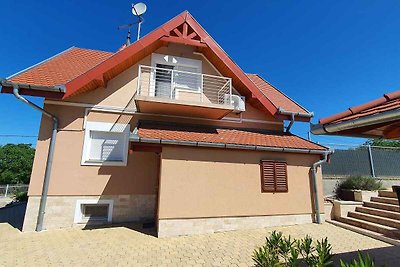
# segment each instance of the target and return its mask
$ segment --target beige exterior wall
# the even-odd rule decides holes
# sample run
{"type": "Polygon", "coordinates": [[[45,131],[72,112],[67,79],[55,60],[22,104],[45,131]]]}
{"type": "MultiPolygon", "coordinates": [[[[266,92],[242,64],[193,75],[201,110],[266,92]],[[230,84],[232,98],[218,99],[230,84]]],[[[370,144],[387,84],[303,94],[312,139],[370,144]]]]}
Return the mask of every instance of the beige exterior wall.
{"type": "MultiPolygon", "coordinates": [[[[128,161],[127,166],[122,167],[116,166],[82,166],[81,162],[84,138],[83,121],[84,109],[80,108],[50,105],[46,105],[45,109],[58,116],[60,123],[60,127],[57,134],[53,162],[48,194],[65,196],[72,195],[91,195],[96,196],[101,195],[130,194],[156,194],[158,157],[155,153],[135,152],[128,156],[128,161]]],[[[29,196],[37,196],[41,194],[51,131],[51,121],[46,117],[42,117],[42,119],[35,156],[29,191],[29,196]]],[[[119,115],[111,114],[117,118],[121,118],[119,115]]],[[[129,117],[128,124],[132,117],[129,117]]]]}
{"type": "MultiPolygon", "coordinates": [[[[313,214],[310,179],[310,167],[315,161],[319,160],[319,156],[295,154],[290,153],[262,152],[239,150],[228,150],[182,147],[164,147],[162,154],[160,190],[159,219],[168,219],[201,218],[241,216],[282,215],[307,214],[313,214]],[[259,163],[261,159],[284,160],[288,162],[288,179],[289,193],[261,193],[261,185],[260,168],[259,163]]],[[[320,173],[318,176],[320,197],[322,201],[322,186],[320,173]]],[[[325,209],[321,200],[320,211],[325,209]]]]}

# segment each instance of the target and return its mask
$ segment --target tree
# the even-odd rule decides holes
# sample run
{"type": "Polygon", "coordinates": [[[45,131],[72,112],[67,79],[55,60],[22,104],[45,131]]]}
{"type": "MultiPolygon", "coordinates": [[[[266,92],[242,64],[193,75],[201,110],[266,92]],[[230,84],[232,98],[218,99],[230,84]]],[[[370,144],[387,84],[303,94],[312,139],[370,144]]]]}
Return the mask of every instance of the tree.
{"type": "Polygon", "coordinates": [[[6,145],[0,146],[0,184],[28,184],[30,179],[35,151],[31,144],[8,144],[6,145]]]}
{"type": "Polygon", "coordinates": [[[367,141],[366,140],[365,145],[375,146],[384,147],[400,147],[400,141],[398,140],[379,139],[378,139],[371,139],[367,141]]]}

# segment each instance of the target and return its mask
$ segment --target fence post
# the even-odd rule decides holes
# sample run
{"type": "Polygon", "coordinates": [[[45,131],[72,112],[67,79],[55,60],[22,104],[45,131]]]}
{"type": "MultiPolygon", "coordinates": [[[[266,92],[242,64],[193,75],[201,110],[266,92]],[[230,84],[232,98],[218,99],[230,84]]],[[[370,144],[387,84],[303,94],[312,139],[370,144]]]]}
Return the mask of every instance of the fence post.
{"type": "Polygon", "coordinates": [[[371,171],[372,177],[376,178],[374,177],[376,177],[375,172],[373,160],[371,146],[369,145],[366,147],[368,148],[368,152],[370,164],[371,171]]]}
{"type": "Polygon", "coordinates": [[[5,193],[4,197],[7,197],[9,186],[9,184],[6,185],[5,193]]]}

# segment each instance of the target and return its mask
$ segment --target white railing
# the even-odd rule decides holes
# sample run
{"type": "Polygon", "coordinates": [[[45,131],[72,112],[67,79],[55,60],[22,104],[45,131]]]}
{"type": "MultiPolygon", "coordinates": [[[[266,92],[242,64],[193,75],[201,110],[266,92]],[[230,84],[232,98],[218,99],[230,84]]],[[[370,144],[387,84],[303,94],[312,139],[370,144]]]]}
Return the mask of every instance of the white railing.
{"type": "Polygon", "coordinates": [[[187,102],[216,104],[232,106],[232,82],[230,78],[199,73],[185,71],[169,68],[163,68],[140,65],[139,67],[138,80],[138,86],[137,95],[159,98],[179,100],[187,102]]]}

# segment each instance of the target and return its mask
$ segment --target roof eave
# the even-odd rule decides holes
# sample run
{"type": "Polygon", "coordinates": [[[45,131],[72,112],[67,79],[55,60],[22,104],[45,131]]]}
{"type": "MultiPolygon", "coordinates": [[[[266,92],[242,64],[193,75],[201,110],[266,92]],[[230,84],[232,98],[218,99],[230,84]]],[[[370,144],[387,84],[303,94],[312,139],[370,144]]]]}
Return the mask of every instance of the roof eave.
{"type": "Polygon", "coordinates": [[[8,93],[8,88],[12,88],[16,86],[22,89],[26,89],[36,91],[48,92],[59,93],[65,93],[66,89],[65,85],[48,86],[34,85],[19,83],[13,82],[9,80],[1,78],[0,79],[0,84],[2,87],[2,93],[8,93]]]}
{"type": "Polygon", "coordinates": [[[328,123],[324,124],[314,124],[316,125],[311,124],[311,133],[318,135],[340,135],[341,130],[342,131],[354,129],[393,121],[400,120],[400,109],[397,109],[384,112],[363,117],[332,124],[328,123]]]}

